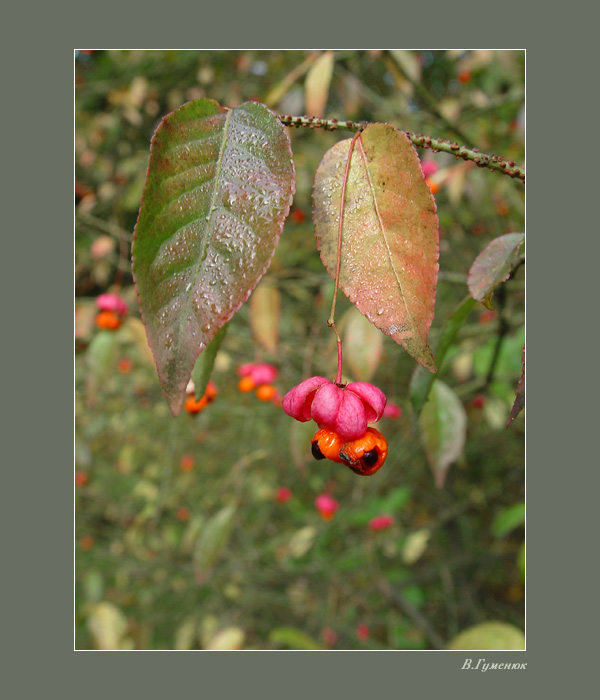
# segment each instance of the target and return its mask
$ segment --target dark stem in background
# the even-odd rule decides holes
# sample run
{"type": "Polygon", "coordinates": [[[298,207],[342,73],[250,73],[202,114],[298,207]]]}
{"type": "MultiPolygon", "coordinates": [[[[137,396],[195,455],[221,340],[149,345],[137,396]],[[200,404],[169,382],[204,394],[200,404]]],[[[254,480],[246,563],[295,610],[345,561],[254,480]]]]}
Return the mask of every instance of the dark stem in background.
{"type": "MultiPolygon", "coordinates": [[[[504,313],[506,301],[506,282],[497,288],[496,299],[498,307],[499,325],[497,333],[497,339],[483,389],[485,391],[492,384],[503,341],[510,329],[510,324],[504,313]]],[[[521,255],[512,268],[510,274],[510,279],[514,279],[514,275],[519,268],[525,264],[525,256],[521,255]]]]}
{"type": "Polygon", "coordinates": [[[498,307],[499,324],[496,343],[488,371],[483,389],[487,390],[492,383],[501,348],[510,326],[504,316],[504,309],[506,301],[506,288],[504,284],[499,287],[496,295],[496,299],[498,307]]]}

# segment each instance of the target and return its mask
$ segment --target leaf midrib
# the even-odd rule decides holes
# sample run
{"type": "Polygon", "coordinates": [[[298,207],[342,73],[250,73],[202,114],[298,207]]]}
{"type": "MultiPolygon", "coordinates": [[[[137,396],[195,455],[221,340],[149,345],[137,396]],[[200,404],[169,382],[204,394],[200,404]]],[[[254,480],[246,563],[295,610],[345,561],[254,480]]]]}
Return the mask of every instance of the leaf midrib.
{"type": "Polygon", "coordinates": [[[403,288],[402,283],[394,265],[392,256],[384,225],[378,208],[377,199],[372,181],[370,175],[367,158],[364,149],[361,135],[358,139],[359,151],[362,158],[369,186],[382,235],[385,245],[390,265],[396,279],[404,306],[406,315],[409,320],[411,331],[414,331],[415,324],[412,315],[409,310],[403,288]]]}
{"type": "MultiPolygon", "coordinates": [[[[192,289],[194,288],[204,260],[206,257],[206,250],[208,243],[208,234],[210,229],[214,211],[217,192],[219,188],[224,152],[226,147],[227,135],[233,110],[228,110],[223,130],[222,143],[217,161],[214,179],[215,185],[207,216],[203,240],[201,246],[201,253],[194,273],[192,277],[192,289]]],[[[191,295],[187,293],[184,303],[184,307],[180,317],[179,327],[177,337],[177,356],[179,356],[181,347],[183,326],[188,314],[191,295]]]]}

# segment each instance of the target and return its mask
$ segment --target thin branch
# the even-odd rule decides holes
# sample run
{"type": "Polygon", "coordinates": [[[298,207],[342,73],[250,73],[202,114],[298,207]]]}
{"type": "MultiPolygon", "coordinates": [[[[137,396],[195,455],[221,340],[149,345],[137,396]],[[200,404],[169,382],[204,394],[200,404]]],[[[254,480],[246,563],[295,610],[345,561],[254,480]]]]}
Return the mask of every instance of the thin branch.
{"type": "MultiPolygon", "coordinates": [[[[416,147],[427,148],[436,152],[440,151],[452,154],[456,157],[473,162],[480,167],[503,173],[511,177],[525,182],[525,169],[501,156],[482,153],[476,148],[468,148],[455,142],[434,138],[417,133],[402,131],[416,147]]],[[[333,119],[321,119],[316,117],[283,115],[278,115],[279,119],[284,126],[319,128],[327,130],[334,130],[343,129],[353,131],[363,130],[370,124],[366,121],[356,122],[350,120],[344,121],[333,119]]]]}
{"type": "Polygon", "coordinates": [[[380,584],[380,588],[392,603],[400,609],[412,622],[417,627],[422,630],[431,642],[435,649],[440,650],[444,650],[446,646],[444,639],[436,630],[426,616],[421,613],[399,590],[394,588],[387,582],[380,584]]]}

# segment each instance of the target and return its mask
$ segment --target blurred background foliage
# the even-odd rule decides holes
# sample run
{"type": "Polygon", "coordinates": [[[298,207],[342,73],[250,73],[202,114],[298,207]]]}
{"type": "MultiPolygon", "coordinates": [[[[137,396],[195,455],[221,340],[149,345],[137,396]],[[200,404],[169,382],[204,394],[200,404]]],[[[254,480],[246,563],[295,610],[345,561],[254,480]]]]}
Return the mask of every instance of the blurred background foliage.
{"type": "MultiPolygon", "coordinates": [[[[435,488],[409,402],[409,382],[416,365],[399,346],[362,321],[345,297],[337,304],[341,330],[346,335],[345,378],[374,381],[403,412],[398,419],[383,418],[378,426],[390,443],[387,463],[373,478],[359,478],[342,465],[312,460],[309,443],[316,426],[294,422],[279,407],[237,390],[239,364],[266,360],[280,368],[276,386],[281,395],[310,374],[335,375],[336,342],[326,322],[334,285],[320,262],[311,226],[311,187],[315,170],[326,149],[350,133],[289,128],[297,175],[294,205],[269,273],[230,324],[212,372],[219,396],[200,414],[172,417],[160,389],[139,316],[130,267],[131,239],[143,188],[151,135],[162,116],[189,100],[207,96],[230,108],[248,99],[260,100],[280,114],[303,115],[309,106],[328,118],[387,122],[399,128],[451,140],[524,163],[524,53],[519,51],[338,51],[327,54],[316,51],[79,51],[75,52],[75,168],[76,630],[76,648],[155,649],[442,649],[466,629],[485,630],[469,648],[516,648],[524,625],[524,415],[505,428],[520,372],[524,332],[524,267],[497,292],[494,312],[477,304],[452,346],[439,377],[459,396],[467,416],[466,445],[440,490],[435,488]],[[94,297],[106,291],[119,293],[129,305],[129,317],[116,332],[97,329],[94,297]],[[333,519],[323,520],[313,503],[320,492],[333,496],[340,505],[333,519]],[[370,519],[391,514],[394,523],[381,531],[369,528],[370,519]],[[490,636],[490,621],[514,637],[490,636]],[[292,491],[289,500],[277,496],[282,486],[292,491]]],[[[522,183],[443,154],[420,149],[420,157],[439,166],[432,178],[440,223],[440,274],[431,339],[434,346],[447,316],[467,294],[466,275],[477,254],[498,234],[524,231],[524,188],[522,183]]]]}

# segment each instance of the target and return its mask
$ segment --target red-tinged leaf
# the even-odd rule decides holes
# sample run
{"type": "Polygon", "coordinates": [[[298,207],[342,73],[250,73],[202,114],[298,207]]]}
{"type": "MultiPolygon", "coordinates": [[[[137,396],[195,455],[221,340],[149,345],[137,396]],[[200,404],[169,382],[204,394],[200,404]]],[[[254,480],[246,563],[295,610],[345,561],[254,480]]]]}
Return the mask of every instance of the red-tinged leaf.
{"type": "MultiPolygon", "coordinates": [[[[357,140],[352,154],[346,190],[341,249],[340,288],[371,323],[404,347],[411,356],[430,371],[436,372],[436,365],[427,338],[433,318],[438,266],[438,224],[435,201],[425,181],[417,154],[409,139],[394,127],[382,124],[374,124],[367,127],[357,140]]],[[[313,191],[313,213],[318,246],[322,260],[331,276],[335,278],[342,183],[351,139],[338,143],[326,153],[317,170],[313,191]]]]}
{"type": "Polygon", "coordinates": [[[438,488],[443,487],[449,466],[459,457],[465,444],[467,419],[463,405],[452,389],[438,379],[431,388],[429,397],[422,410],[420,417],[421,436],[427,458],[434,475],[435,483],[438,488]]]}
{"type": "Polygon", "coordinates": [[[523,409],[525,405],[525,347],[523,347],[522,356],[522,372],[516,390],[516,397],[512,407],[506,425],[507,429],[523,409]]]}
{"type": "Polygon", "coordinates": [[[324,51],[317,59],[311,67],[307,75],[305,85],[305,101],[306,113],[311,116],[319,117],[323,116],[327,100],[334,64],[334,51],[324,51]]]}
{"type": "Polygon", "coordinates": [[[247,299],[267,268],[277,245],[294,193],[294,168],[288,135],[276,116],[262,104],[247,102],[231,110],[222,108],[214,100],[200,99],[186,104],[162,120],[153,137],[144,194],[134,234],[133,269],[142,316],[165,396],[174,415],[181,410],[191,372],[200,353],[247,299]]]}
{"type": "Polygon", "coordinates": [[[281,312],[281,299],[278,287],[266,276],[255,290],[250,299],[250,324],[254,338],[259,343],[270,353],[274,356],[277,352],[279,337],[279,328],[281,312]]]}
{"type": "Polygon", "coordinates": [[[471,296],[484,304],[487,308],[492,309],[492,293],[496,286],[509,278],[511,270],[517,259],[520,247],[524,241],[525,235],[521,233],[510,233],[499,237],[490,242],[486,248],[478,255],[470,269],[468,277],[468,286],[471,296]]]}

